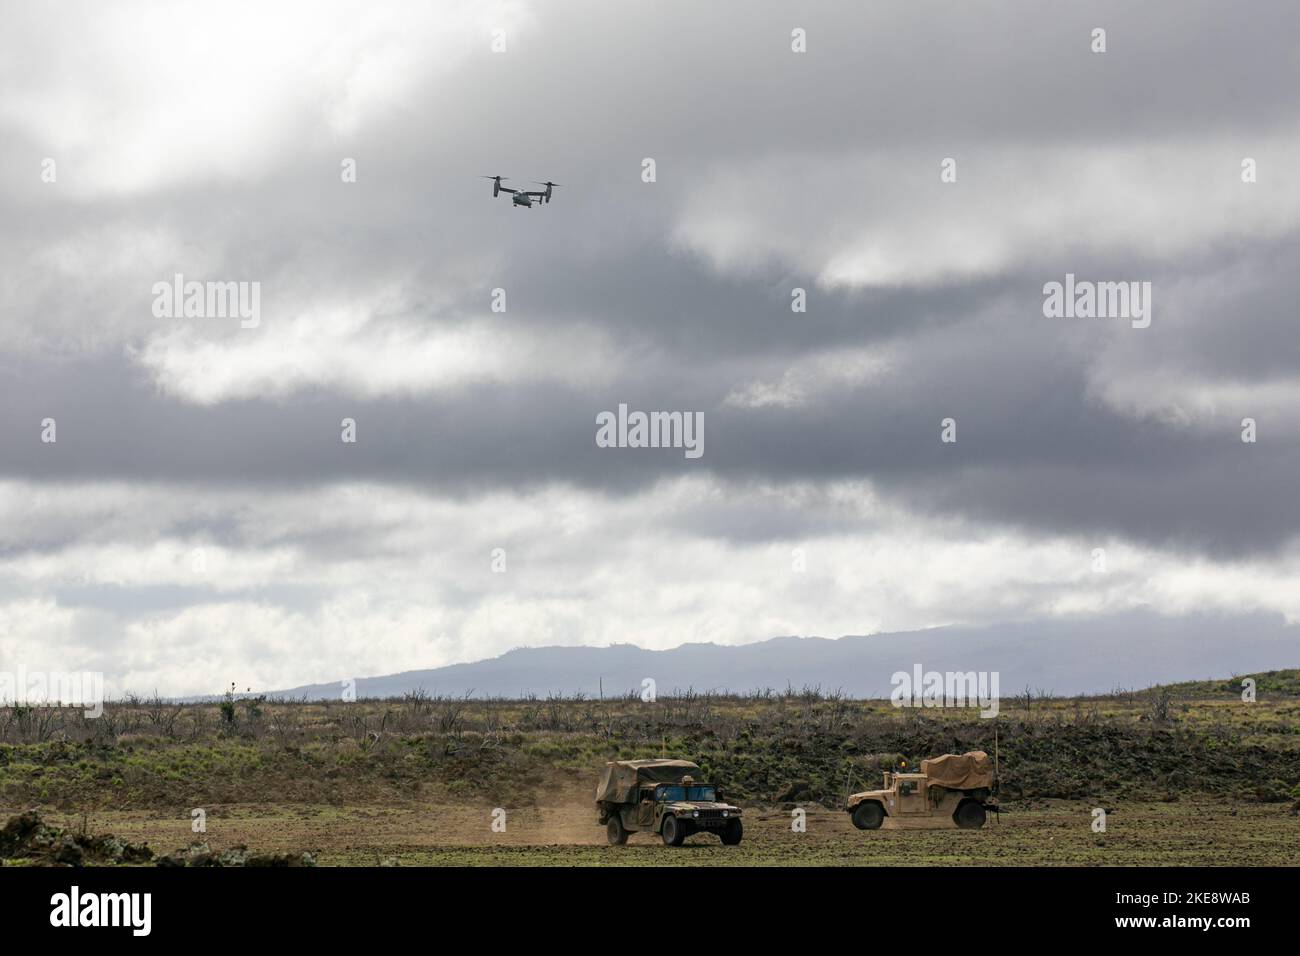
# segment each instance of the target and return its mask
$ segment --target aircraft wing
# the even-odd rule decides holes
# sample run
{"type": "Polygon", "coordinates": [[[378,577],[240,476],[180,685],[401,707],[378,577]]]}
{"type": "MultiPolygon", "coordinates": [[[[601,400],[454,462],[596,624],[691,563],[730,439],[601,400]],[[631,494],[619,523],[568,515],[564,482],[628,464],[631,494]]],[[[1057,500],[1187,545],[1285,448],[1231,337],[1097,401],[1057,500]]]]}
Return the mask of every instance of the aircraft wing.
{"type": "Polygon", "coordinates": [[[519,191],[509,187],[500,186],[498,190],[502,192],[515,193],[519,191]]]}

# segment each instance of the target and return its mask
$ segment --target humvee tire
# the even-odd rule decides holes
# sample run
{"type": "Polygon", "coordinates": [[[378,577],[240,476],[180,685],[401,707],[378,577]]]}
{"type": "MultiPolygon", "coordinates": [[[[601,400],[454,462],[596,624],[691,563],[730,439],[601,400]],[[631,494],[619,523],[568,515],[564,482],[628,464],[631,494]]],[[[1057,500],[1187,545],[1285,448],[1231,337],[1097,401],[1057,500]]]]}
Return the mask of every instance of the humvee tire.
{"type": "Polygon", "coordinates": [[[619,816],[616,814],[610,816],[607,825],[607,837],[609,845],[622,845],[626,844],[629,835],[626,829],[623,825],[619,816]]]}
{"type": "Polygon", "coordinates": [[[727,825],[720,834],[721,842],[725,845],[732,846],[740,844],[743,836],[743,826],[740,819],[734,818],[729,821],[727,825]]]}
{"type": "Polygon", "coordinates": [[[686,836],[685,825],[679,822],[676,817],[671,815],[664,818],[661,832],[663,843],[668,846],[681,846],[686,836]]]}
{"type": "Polygon", "coordinates": [[[851,818],[855,827],[863,830],[880,828],[884,818],[884,812],[879,803],[867,800],[857,806],[854,810],[851,818]]]}
{"type": "Polygon", "coordinates": [[[972,829],[982,828],[986,821],[986,812],[982,804],[974,800],[966,800],[960,804],[954,814],[954,820],[959,828],[972,829]]]}

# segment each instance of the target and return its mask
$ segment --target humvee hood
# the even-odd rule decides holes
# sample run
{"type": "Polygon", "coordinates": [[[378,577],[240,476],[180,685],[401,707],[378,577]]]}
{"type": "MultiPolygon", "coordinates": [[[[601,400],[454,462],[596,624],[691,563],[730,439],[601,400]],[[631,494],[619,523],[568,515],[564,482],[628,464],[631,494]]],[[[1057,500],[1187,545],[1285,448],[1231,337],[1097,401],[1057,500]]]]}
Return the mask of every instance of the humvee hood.
{"type": "Polygon", "coordinates": [[[739,808],[726,802],[710,801],[673,801],[667,804],[667,809],[674,811],[681,810],[726,810],[737,815],[741,812],[739,808]]]}

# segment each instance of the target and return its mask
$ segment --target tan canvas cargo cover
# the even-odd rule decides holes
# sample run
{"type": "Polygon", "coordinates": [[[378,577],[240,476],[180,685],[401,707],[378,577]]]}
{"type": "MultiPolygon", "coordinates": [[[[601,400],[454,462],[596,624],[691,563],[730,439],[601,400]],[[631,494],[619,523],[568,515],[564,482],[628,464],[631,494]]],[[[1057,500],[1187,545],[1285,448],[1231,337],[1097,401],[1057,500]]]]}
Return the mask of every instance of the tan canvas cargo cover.
{"type": "Polygon", "coordinates": [[[921,770],[926,776],[931,786],[941,786],[953,789],[974,789],[991,787],[994,779],[992,762],[988,754],[982,750],[963,754],[949,754],[921,761],[921,770]]]}
{"type": "Polygon", "coordinates": [[[637,791],[643,786],[651,786],[661,783],[676,783],[689,774],[699,780],[700,769],[698,765],[690,761],[672,759],[652,759],[648,760],[614,761],[608,762],[596,791],[596,800],[620,803],[635,802],[638,798],[637,791]]]}

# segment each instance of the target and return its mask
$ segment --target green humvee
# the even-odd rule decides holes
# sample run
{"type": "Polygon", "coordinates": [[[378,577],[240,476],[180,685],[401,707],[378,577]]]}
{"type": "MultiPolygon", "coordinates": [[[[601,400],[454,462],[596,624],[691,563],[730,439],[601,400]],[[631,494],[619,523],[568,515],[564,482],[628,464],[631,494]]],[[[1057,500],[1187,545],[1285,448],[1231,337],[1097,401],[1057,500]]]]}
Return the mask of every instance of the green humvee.
{"type": "Polygon", "coordinates": [[[687,837],[697,832],[715,832],[726,846],[740,844],[743,833],[740,809],[723,801],[723,794],[716,786],[696,782],[700,771],[698,764],[686,760],[656,759],[648,760],[612,761],[607,764],[596,792],[598,822],[606,827],[610,845],[624,845],[630,832],[651,832],[660,834],[665,845],[679,847],[687,837]]]}

